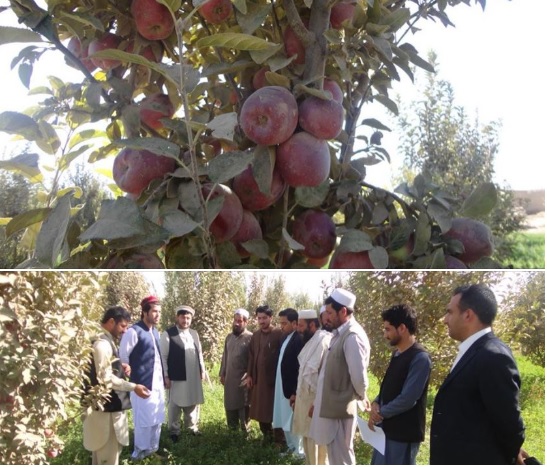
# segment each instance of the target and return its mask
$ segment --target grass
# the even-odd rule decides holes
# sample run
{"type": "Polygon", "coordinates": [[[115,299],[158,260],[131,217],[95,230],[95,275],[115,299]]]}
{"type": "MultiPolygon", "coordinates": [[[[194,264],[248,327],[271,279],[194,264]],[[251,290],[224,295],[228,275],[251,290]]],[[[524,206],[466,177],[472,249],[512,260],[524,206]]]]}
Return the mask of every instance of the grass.
{"type": "Polygon", "coordinates": [[[545,235],[542,233],[527,233],[519,232],[511,235],[510,239],[512,243],[511,256],[504,260],[504,264],[509,264],[516,269],[545,269],[545,235]]]}
{"type": "MultiPolygon", "coordinates": [[[[249,436],[245,437],[241,432],[229,430],[226,425],[223,403],[223,387],[213,375],[218,374],[218,366],[211,371],[212,386],[205,385],[205,403],[202,407],[200,429],[203,435],[199,437],[184,434],[176,444],[171,441],[164,424],[160,440],[160,449],[158,455],[139,461],[139,465],[189,464],[200,465],[230,464],[275,465],[302,464],[302,461],[291,456],[285,457],[274,447],[262,444],[262,437],[256,422],[252,422],[249,436]]],[[[521,399],[522,415],[526,425],[526,440],[523,447],[529,454],[534,456],[543,464],[545,460],[545,371],[543,367],[535,365],[522,357],[516,357],[522,380],[521,399]]],[[[74,422],[63,429],[59,434],[65,442],[65,449],[52,463],[59,465],[91,464],[91,454],[83,449],[82,442],[82,423],[77,417],[74,422]]],[[[417,463],[423,465],[429,464],[429,431],[435,388],[430,388],[428,399],[426,439],[422,444],[417,459],[417,463]]],[[[370,464],[372,449],[356,435],[355,448],[357,464],[370,464]]],[[[377,395],[379,384],[376,378],[370,375],[370,387],[368,395],[372,399],[377,395]]],[[[131,445],[123,449],[120,464],[130,465],[134,463],[130,459],[131,445]]]]}

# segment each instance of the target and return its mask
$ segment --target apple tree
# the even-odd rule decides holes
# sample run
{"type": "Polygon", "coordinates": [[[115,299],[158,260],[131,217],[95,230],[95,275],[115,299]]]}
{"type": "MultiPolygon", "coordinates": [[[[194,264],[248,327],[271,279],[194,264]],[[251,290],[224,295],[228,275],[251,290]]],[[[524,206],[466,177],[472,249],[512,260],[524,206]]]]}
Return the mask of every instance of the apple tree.
{"type": "MultiPolygon", "coordinates": [[[[182,268],[295,267],[367,268],[491,266],[492,247],[489,227],[464,221],[454,227],[452,199],[423,174],[393,193],[379,188],[367,175],[367,166],[390,160],[381,143],[382,132],[390,129],[366,112],[375,101],[397,114],[397,105],[390,95],[391,83],[405,75],[413,79],[415,66],[432,70],[410,42],[421,21],[434,20],[449,26],[448,8],[471,0],[289,0],[192,0],[48,1],[43,9],[32,0],[9,0],[21,26],[0,28],[0,43],[26,43],[12,63],[23,83],[29,87],[35,62],[47,54],[63,54],[67,65],[81,72],[81,82],[64,82],[61,70],[48,77],[48,84],[30,89],[44,100],[25,112],[7,111],[0,114],[0,131],[32,141],[37,151],[0,162],[0,168],[17,171],[33,181],[42,176],[38,162],[43,154],[56,161],[40,207],[3,221],[8,238],[23,230],[32,233],[28,258],[20,267],[182,268]],[[111,158],[114,198],[103,201],[96,223],[84,229],[75,216],[81,194],[79,187],[57,188],[73,161],[84,159],[90,164],[111,158]]],[[[482,186],[470,194],[458,216],[471,220],[495,205],[496,192],[482,186]]],[[[484,9],[486,0],[476,0],[484,9]]]]}

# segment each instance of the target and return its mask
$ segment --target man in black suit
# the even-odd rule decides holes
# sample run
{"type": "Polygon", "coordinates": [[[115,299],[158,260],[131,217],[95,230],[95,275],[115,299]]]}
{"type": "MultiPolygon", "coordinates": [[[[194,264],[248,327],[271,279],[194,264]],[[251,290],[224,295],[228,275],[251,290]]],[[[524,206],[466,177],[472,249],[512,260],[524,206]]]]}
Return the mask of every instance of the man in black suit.
{"type": "Polygon", "coordinates": [[[284,338],[280,351],[277,370],[275,388],[273,423],[273,428],[281,428],[284,430],[287,447],[290,451],[298,456],[303,456],[302,437],[291,432],[293,410],[292,409],[296,395],[299,367],[298,356],[303,346],[302,336],[297,332],[298,316],[298,312],[290,307],[279,312],[279,322],[284,338]]]}
{"type": "Polygon", "coordinates": [[[448,306],[444,320],[451,338],[461,342],[458,354],[450,372],[439,389],[435,399],[431,430],[430,464],[515,464],[518,458],[522,457],[520,452],[524,439],[524,426],[520,413],[519,400],[520,378],[516,363],[509,348],[492,333],[491,326],[497,312],[497,303],[494,293],[484,284],[457,287],[448,306]]]}

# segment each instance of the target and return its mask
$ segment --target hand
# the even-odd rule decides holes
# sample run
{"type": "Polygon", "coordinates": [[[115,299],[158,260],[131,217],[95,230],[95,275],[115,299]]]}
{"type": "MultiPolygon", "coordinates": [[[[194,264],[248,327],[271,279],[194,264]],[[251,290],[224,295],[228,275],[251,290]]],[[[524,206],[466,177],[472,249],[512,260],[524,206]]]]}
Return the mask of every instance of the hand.
{"type": "Polygon", "coordinates": [[[246,385],[248,389],[252,389],[253,385],[253,381],[251,376],[248,376],[246,380],[246,385]]]}
{"type": "Polygon", "coordinates": [[[314,405],[311,405],[308,412],[308,416],[311,418],[313,417],[314,409],[314,405]]]}
{"type": "Polygon", "coordinates": [[[289,399],[289,404],[293,411],[295,410],[295,405],[296,395],[291,395],[289,399]]]}
{"type": "Polygon", "coordinates": [[[144,399],[146,399],[151,396],[149,395],[151,394],[149,390],[145,386],[138,384],[137,384],[134,390],[134,391],[136,394],[138,396],[144,399]]]}
{"type": "Polygon", "coordinates": [[[165,377],[164,380],[164,385],[165,389],[170,389],[171,385],[171,382],[169,378],[167,377],[165,377]]]}
{"type": "Polygon", "coordinates": [[[129,377],[131,373],[131,368],[129,364],[127,363],[121,363],[123,372],[126,377],[129,377]]]}
{"type": "Polygon", "coordinates": [[[374,431],[374,425],[378,425],[377,424],[382,422],[383,418],[380,413],[380,407],[378,403],[377,402],[373,402],[370,409],[370,414],[368,422],[368,425],[371,430],[374,431]]]}
{"type": "Polygon", "coordinates": [[[225,376],[221,375],[220,377],[220,381],[223,386],[225,383],[225,376]]]}

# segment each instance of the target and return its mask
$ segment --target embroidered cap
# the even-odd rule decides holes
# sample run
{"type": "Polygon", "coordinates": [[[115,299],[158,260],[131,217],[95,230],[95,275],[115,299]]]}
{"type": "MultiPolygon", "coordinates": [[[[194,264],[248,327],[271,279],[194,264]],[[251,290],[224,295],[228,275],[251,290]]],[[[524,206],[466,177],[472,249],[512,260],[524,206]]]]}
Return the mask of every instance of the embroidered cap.
{"type": "Polygon", "coordinates": [[[235,310],[234,315],[239,315],[243,317],[244,319],[248,320],[249,318],[249,312],[246,310],[242,308],[239,308],[235,310]]]}
{"type": "Polygon", "coordinates": [[[195,315],[195,311],[192,307],[184,305],[180,306],[179,305],[176,309],[176,315],[178,316],[182,314],[190,314],[193,316],[195,315]]]}
{"type": "Polygon", "coordinates": [[[299,310],[298,313],[298,318],[301,319],[317,319],[318,316],[316,311],[312,309],[306,309],[304,310],[299,310]]]}
{"type": "Polygon", "coordinates": [[[152,295],[147,297],[143,298],[140,304],[141,307],[145,307],[147,305],[158,304],[160,303],[160,299],[157,297],[152,295]]]}
{"type": "Polygon", "coordinates": [[[337,288],[331,293],[330,297],[337,302],[345,307],[353,309],[356,300],[356,296],[352,293],[346,290],[341,288],[337,288]]]}

